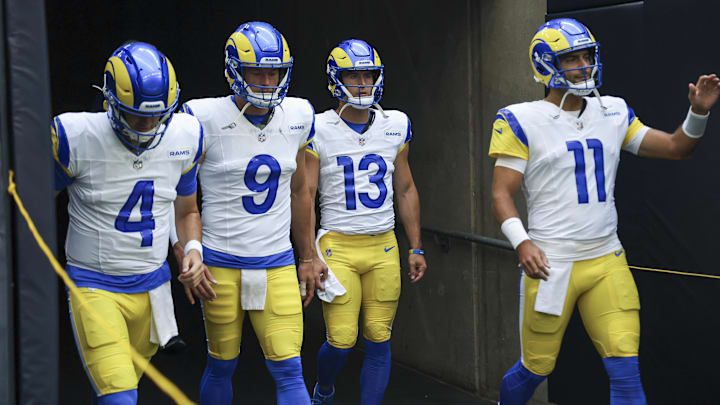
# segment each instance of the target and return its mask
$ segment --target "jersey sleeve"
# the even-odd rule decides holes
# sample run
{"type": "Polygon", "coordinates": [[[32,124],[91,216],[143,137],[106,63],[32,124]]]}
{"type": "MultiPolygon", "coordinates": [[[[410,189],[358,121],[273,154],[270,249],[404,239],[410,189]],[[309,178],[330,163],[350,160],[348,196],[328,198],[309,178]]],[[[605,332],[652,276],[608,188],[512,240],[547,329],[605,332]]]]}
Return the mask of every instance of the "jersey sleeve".
{"type": "Polygon", "coordinates": [[[64,189],[74,181],[74,176],[70,169],[70,147],[66,131],[59,117],[55,117],[52,121],[50,129],[53,147],[55,188],[57,191],[64,189]]]}
{"type": "Polygon", "coordinates": [[[412,135],[411,122],[408,116],[407,121],[407,129],[405,138],[403,143],[398,151],[398,153],[404,150],[412,139],[412,135]]]}
{"type": "Polygon", "coordinates": [[[301,142],[297,150],[301,150],[307,146],[311,143],[315,135],[315,112],[313,106],[308,102],[310,108],[312,119],[309,126],[309,130],[303,133],[303,135],[301,138],[301,142]]]}
{"type": "Polygon", "coordinates": [[[176,187],[177,194],[181,196],[189,196],[196,192],[197,186],[197,175],[198,163],[202,156],[204,149],[204,145],[205,141],[203,127],[198,121],[199,131],[199,136],[196,154],[194,155],[193,159],[190,163],[190,166],[184,170],[176,187]]]}
{"type": "Polygon", "coordinates": [[[647,132],[650,128],[644,125],[635,114],[632,108],[628,104],[627,108],[628,112],[628,122],[622,145],[623,150],[627,151],[634,154],[637,154],[641,143],[647,132]]]}
{"type": "Polygon", "coordinates": [[[180,109],[179,112],[189,114],[194,116],[195,115],[188,103],[189,102],[187,102],[183,104],[180,109]]]}
{"type": "Polygon", "coordinates": [[[529,160],[529,155],[528,140],[522,128],[515,115],[508,109],[500,109],[497,114],[494,121],[489,152],[489,156],[495,158],[501,155],[505,155],[520,158],[525,160],[529,160]]]}

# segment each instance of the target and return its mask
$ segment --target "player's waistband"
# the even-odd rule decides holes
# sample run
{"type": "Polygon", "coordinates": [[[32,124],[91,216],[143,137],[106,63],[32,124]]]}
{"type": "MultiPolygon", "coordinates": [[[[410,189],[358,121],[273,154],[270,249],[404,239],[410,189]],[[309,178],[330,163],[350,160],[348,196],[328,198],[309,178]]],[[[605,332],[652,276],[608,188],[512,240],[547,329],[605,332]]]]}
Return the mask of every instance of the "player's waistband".
{"type": "Polygon", "coordinates": [[[567,261],[575,261],[591,259],[606,255],[617,250],[623,249],[622,245],[616,233],[600,238],[584,240],[575,240],[559,239],[545,240],[535,237],[531,232],[529,236],[532,241],[540,248],[544,251],[548,259],[552,260],[567,261]]]}
{"type": "Polygon", "coordinates": [[[381,244],[397,240],[393,229],[392,230],[377,234],[346,234],[339,232],[330,230],[323,238],[329,238],[340,243],[346,243],[358,247],[369,246],[373,246],[379,243],[381,244]]]}
{"type": "Polygon", "coordinates": [[[203,245],[203,251],[204,263],[209,266],[229,268],[246,269],[264,269],[280,267],[291,265],[295,265],[294,253],[292,248],[286,251],[267,256],[255,257],[249,257],[237,256],[211,249],[203,245]]]}
{"type": "Polygon", "coordinates": [[[104,274],[100,272],[71,265],[66,265],[66,271],[75,284],[79,287],[95,288],[118,293],[143,293],[154,289],[170,280],[171,274],[169,266],[166,260],[162,266],[155,270],[148,273],[140,274],[134,274],[125,276],[104,274]]]}

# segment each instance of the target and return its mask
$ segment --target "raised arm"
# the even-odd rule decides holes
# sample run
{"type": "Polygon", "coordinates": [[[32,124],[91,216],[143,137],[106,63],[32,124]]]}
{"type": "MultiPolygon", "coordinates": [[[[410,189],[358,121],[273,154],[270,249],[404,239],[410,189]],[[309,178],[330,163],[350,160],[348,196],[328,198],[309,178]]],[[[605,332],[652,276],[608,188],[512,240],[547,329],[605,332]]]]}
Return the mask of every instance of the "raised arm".
{"type": "Polygon", "coordinates": [[[714,74],[700,76],[696,84],[688,83],[689,92],[688,96],[691,106],[687,117],[683,124],[671,134],[654,128],[649,129],[642,141],[638,150],[638,155],[643,157],[667,159],[684,159],[689,157],[694,150],[700,138],[704,133],[710,109],[716,102],[720,93],[720,79],[714,74]]]}

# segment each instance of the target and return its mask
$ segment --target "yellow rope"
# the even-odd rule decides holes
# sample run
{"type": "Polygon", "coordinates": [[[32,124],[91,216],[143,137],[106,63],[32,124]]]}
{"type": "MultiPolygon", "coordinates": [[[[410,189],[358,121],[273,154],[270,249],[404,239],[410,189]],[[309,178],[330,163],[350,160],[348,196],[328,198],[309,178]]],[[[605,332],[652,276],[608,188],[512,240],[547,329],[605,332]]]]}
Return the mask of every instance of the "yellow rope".
{"type": "Polygon", "coordinates": [[[629,268],[638,270],[647,271],[666,273],[679,275],[701,277],[715,279],[720,279],[720,276],[716,275],[703,274],[699,273],[693,273],[685,272],[670,270],[650,268],[645,267],[633,266],[629,266],[629,268]]]}
{"type": "MultiPolygon", "coordinates": [[[[27,222],[29,228],[41,249],[47,257],[55,271],[69,289],[73,299],[78,301],[91,316],[98,323],[117,340],[121,338],[91,306],[87,305],[87,301],[79,292],[77,287],[59,263],[52,252],[42,238],[26,210],[16,190],[16,185],[13,179],[14,173],[11,169],[9,176],[9,182],[8,191],[13,197],[20,212],[27,222]]],[[[144,368],[147,375],[157,386],[178,404],[183,405],[196,405],[174,384],[162,374],[130,345],[130,348],[133,361],[142,369],[144,368]]]]}

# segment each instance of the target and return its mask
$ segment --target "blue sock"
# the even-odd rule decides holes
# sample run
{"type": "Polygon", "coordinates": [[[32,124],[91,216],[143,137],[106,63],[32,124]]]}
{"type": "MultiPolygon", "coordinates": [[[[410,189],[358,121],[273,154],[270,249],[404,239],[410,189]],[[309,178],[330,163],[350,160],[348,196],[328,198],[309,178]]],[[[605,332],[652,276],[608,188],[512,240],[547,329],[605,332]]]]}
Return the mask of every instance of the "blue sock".
{"type": "Polygon", "coordinates": [[[376,343],[365,339],[365,344],[366,352],[361,373],[361,405],[380,405],[382,401],[389,378],[391,366],[391,358],[390,341],[376,343]]]}
{"type": "MultiPolygon", "coordinates": [[[[351,348],[345,349],[337,348],[331,345],[326,341],[321,347],[318,353],[318,385],[321,386],[333,387],[336,376],[344,366],[351,351],[351,348]]],[[[318,387],[319,393],[326,395],[330,394],[333,390],[327,391],[323,390],[318,387]]]]}
{"type": "Polygon", "coordinates": [[[276,383],[277,405],[310,405],[310,398],[303,378],[301,358],[299,356],[280,361],[266,360],[266,365],[276,383]]]}
{"type": "Polygon", "coordinates": [[[537,387],[546,377],[535,374],[525,368],[520,360],[515,363],[511,369],[507,371],[502,380],[500,392],[500,405],[525,405],[532,396],[537,387]]]}
{"type": "Polygon", "coordinates": [[[200,405],[231,405],[233,396],[232,379],[237,362],[237,358],[230,360],[221,360],[213,358],[208,353],[207,360],[207,364],[200,385],[200,405]]]}
{"type": "Polygon", "coordinates": [[[611,405],[646,405],[646,398],[642,386],[640,375],[638,357],[612,357],[604,358],[603,361],[610,380],[610,389],[611,405]]]}
{"type": "Polygon", "coordinates": [[[96,400],[93,401],[93,404],[102,405],[137,405],[137,391],[138,390],[134,389],[96,397],[96,400]]]}

